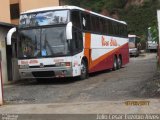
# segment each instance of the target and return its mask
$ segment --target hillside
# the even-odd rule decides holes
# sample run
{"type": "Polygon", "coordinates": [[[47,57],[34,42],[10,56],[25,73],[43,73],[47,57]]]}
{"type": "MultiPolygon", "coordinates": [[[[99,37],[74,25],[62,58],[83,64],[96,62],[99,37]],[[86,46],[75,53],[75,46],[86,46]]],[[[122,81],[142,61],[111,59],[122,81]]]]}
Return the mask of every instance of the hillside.
{"type": "Polygon", "coordinates": [[[74,5],[78,6],[94,11],[102,14],[108,16],[118,19],[126,21],[128,24],[128,30],[130,34],[135,34],[140,36],[144,39],[142,40],[146,40],[147,28],[151,26],[155,26],[157,25],[157,21],[156,14],[157,9],[160,9],[160,0],[64,0],[66,4],[74,5]]]}

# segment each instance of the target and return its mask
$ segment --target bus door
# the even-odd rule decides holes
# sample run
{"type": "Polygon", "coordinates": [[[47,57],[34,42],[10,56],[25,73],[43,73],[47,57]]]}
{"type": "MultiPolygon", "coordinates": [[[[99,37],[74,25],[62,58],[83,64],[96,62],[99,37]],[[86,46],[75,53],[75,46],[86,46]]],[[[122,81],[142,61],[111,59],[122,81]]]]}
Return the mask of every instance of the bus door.
{"type": "Polygon", "coordinates": [[[7,64],[8,79],[10,81],[17,80],[19,77],[18,73],[17,75],[18,71],[18,66],[17,51],[17,43],[15,38],[12,38],[12,45],[8,45],[6,46],[6,50],[7,64]]]}

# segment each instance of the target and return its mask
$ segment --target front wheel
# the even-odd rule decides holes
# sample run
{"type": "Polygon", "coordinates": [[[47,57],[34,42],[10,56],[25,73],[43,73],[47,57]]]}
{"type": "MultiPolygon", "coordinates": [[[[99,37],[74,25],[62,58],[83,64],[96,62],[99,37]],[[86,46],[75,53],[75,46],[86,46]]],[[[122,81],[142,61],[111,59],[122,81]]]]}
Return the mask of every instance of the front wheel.
{"type": "Polygon", "coordinates": [[[40,83],[44,83],[44,79],[40,78],[36,78],[37,83],[42,84],[40,83]]]}
{"type": "Polygon", "coordinates": [[[80,79],[82,80],[87,78],[88,76],[88,71],[87,62],[86,62],[83,60],[82,59],[81,66],[81,72],[80,79]]]}

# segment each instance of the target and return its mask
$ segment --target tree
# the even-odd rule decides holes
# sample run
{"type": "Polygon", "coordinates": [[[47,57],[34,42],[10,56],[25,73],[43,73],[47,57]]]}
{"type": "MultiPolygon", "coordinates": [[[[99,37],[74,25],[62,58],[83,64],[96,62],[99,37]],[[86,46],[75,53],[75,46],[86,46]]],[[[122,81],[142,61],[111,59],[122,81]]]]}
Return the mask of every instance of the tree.
{"type": "Polygon", "coordinates": [[[152,28],[151,26],[149,30],[151,34],[152,41],[154,41],[158,42],[158,31],[156,26],[152,26],[152,28]]]}
{"type": "Polygon", "coordinates": [[[103,11],[107,11],[108,15],[110,16],[116,12],[120,18],[120,20],[126,21],[128,25],[128,30],[131,34],[135,34],[139,36],[143,36],[143,38],[141,39],[145,40],[147,37],[147,31],[148,27],[153,26],[157,26],[156,10],[160,8],[160,0],[144,0],[142,4],[142,2],[137,3],[137,0],[133,1],[136,4],[128,4],[132,1],[130,0],[63,0],[67,2],[66,4],[79,6],[99,13],[103,13],[103,11]]]}

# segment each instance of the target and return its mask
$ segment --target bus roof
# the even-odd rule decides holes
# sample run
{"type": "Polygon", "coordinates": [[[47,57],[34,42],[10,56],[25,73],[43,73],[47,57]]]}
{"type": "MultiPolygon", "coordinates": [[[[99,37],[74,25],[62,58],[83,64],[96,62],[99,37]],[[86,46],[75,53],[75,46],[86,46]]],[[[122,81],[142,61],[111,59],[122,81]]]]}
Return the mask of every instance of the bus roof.
{"type": "Polygon", "coordinates": [[[134,37],[141,38],[139,36],[135,35],[133,35],[129,34],[128,37],[134,37]]]}
{"type": "Polygon", "coordinates": [[[106,18],[120,23],[125,24],[127,23],[124,21],[120,21],[113,18],[109,17],[96,13],[89,10],[84,9],[76,6],[70,6],[64,5],[66,6],[60,6],[50,7],[46,7],[37,9],[29,10],[25,12],[21,13],[22,14],[32,13],[37,12],[48,11],[53,10],[57,10],[70,9],[70,10],[73,9],[77,9],[83,11],[85,11],[92,14],[106,18]]]}

